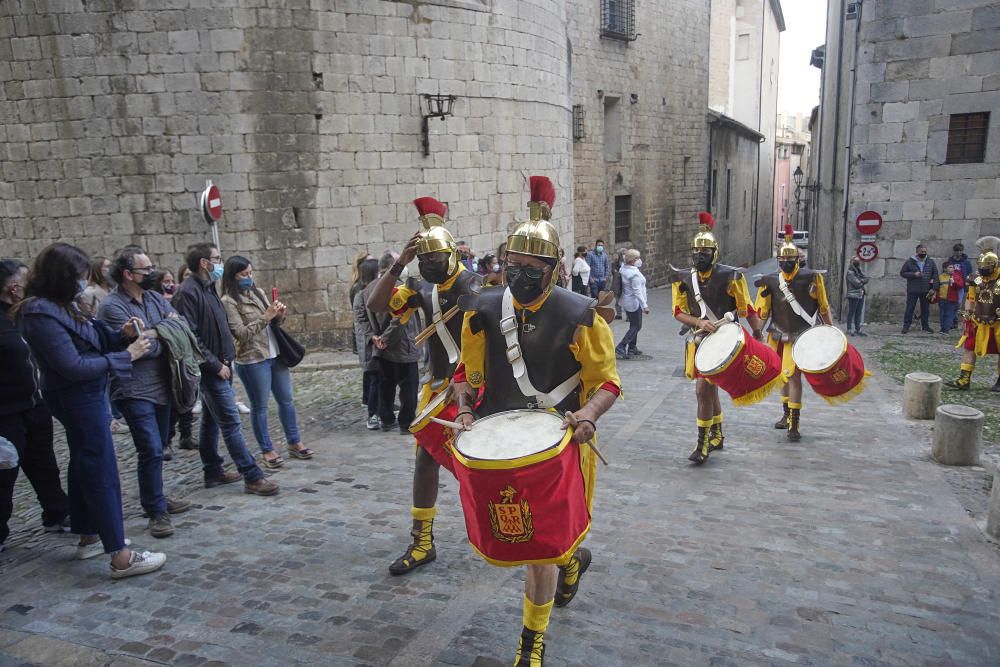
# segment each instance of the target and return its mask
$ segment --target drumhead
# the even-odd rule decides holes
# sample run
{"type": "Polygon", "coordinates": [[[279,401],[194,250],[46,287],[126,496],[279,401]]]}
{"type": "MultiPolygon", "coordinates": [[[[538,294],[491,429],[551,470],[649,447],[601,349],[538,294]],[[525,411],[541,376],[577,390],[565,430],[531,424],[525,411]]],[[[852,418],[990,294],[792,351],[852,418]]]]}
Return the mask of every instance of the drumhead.
{"type": "Polygon", "coordinates": [[[475,421],[470,431],[460,432],[454,446],[464,457],[485,460],[511,460],[534,454],[557,445],[566,433],[561,428],[563,420],[558,414],[543,410],[514,410],[494,414],[475,421]]]}
{"type": "Polygon", "coordinates": [[[803,371],[816,373],[825,371],[835,364],[845,353],[847,346],[847,339],[843,332],[834,326],[826,325],[819,325],[811,328],[800,335],[792,346],[792,357],[795,365],[803,371]]]}
{"type": "Polygon", "coordinates": [[[705,337],[698,346],[695,355],[695,367],[702,374],[710,374],[725,366],[738,351],[740,346],[744,339],[744,331],[741,325],[729,322],[719,326],[715,332],[705,337]]]}

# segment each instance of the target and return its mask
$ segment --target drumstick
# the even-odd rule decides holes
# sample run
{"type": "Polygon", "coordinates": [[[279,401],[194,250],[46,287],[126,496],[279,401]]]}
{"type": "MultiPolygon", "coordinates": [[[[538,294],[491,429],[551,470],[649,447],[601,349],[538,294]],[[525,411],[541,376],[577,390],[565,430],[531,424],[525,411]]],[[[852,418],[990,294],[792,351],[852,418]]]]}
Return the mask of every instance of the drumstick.
{"type": "Polygon", "coordinates": [[[456,422],[437,418],[438,417],[429,417],[429,420],[440,425],[461,431],[471,430],[471,426],[467,429],[464,425],[456,422]]]}
{"type": "MultiPolygon", "coordinates": [[[[608,461],[596,445],[592,438],[586,442],[602,462],[605,466],[609,465],[608,461]]],[[[564,416],[569,425],[575,429],[578,423],[577,419],[571,411],[567,411],[564,416]]]]}
{"type": "MultiPolygon", "coordinates": [[[[436,323],[432,323],[417,335],[414,340],[416,345],[421,345],[436,332],[436,323]]],[[[441,322],[446,323],[459,312],[459,308],[457,304],[447,311],[443,316],[441,322]]]]}

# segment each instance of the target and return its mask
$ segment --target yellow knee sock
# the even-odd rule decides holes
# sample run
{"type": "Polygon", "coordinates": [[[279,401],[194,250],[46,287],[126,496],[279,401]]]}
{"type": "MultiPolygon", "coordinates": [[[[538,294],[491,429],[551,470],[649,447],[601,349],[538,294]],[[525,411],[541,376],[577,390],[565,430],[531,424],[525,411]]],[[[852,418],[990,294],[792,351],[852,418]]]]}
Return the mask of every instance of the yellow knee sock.
{"type": "Polygon", "coordinates": [[[723,420],[723,413],[721,412],[717,414],[712,418],[712,424],[714,425],[718,425],[722,424],[723,420]]]}
{"type": "Polygon", "coordinates": [[[974,364],[966,363],[961,363],[960,366],[960,370],[964,371],[968,371],[970,372],[974,370],[975,366],[974,364]]]}
{"type": "Polygon", "coordinates": [[[789,402],[789,397],[787,396],[780,396],[782,404],[788,404],[789,402]]]}
{"type": "Polygon", "coordinates": [[[696,423],[697,427],[702,428],[709,428],[715,423],[714,418],[704,419],[696,418],[696,423]]]}
{"type": "Polygon", "coordinates": [[[802,404],[789,401],[788,404],[789,409],[796,410],[801,410],[802,404]]]}
{"type": "Polygon", "coordinates": [[[527,629],[540,634],[545,632],[548,624],[553,606],[553,599],[543,605],[538,605],[534,603],[525,595],[523,602],[523,625],[527,629]]]}

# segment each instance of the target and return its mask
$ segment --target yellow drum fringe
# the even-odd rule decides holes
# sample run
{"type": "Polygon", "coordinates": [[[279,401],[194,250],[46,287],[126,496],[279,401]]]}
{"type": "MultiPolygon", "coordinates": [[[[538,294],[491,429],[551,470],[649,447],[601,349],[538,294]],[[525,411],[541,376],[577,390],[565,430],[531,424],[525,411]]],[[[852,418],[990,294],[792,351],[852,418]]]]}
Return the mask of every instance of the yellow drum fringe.
{"type": "Polygon", "coordinates": [[[779,373],[776,377],[763,386],[738,398],[732,398],[732,401],[735,406],[745,406],[752,405],[765,399],[774,388],[787,382],[788,380],[784,373],[779,373]]]}
{"type": "Polygon", "coordinates": [[[855,387],[841,395],[831,397],[822,395],[821,396],[828,404],[837,405],[848,402],[863,392],[866,387],[866,378],[872,375],[871,371],[865,370],[864,376],[855,387]]]}

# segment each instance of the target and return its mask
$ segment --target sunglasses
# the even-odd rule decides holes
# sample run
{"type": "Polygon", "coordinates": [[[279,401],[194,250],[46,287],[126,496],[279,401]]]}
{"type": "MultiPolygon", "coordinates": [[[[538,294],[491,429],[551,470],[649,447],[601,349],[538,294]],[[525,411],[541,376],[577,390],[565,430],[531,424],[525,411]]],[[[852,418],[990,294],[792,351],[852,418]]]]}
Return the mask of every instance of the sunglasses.
{"type": "Polygon", "coordinates": [[[515,279],[521,276],[522,274],[531,280],[539,280],[544,276],[545,270],[544,268],[531,267],[517,264],[509,264],[505,267],[507,275],[512,279],[515,279]]]}

